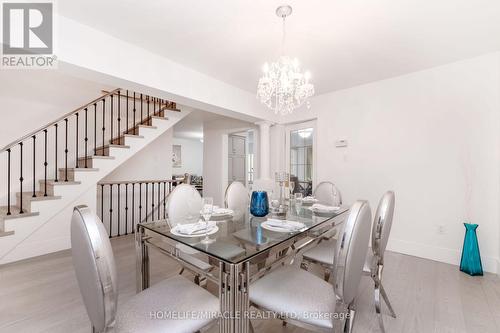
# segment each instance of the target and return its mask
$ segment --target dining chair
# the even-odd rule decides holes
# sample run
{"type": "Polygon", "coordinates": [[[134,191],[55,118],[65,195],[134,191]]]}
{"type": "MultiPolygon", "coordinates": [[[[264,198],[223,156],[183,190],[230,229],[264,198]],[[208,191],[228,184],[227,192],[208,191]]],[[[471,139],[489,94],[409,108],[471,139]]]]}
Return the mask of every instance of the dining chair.
{"type": "MultiPolygon", "coordinates": [[[[186,184],[178,184],[170,194],[167,201],[167,220],[170,227],[172,228],[178,224],[194,223],[198,221],[200,217],[200,213],[202,206],[202,200],[200,195],[194,186],[186,184]]],[[[207,272],[213,269],[213,266],[193,256],[200,252],[182,244],[177,244],[176,246],[179,251],[179,258],[203,271],[207,272]]],[[[200,275],[194,272],[195,278],[195,282],[200,285],[200,275]]],[[[185,268],[181,268],[180,274],[182,274],[185,268]]]]}
{"type": "Polygon", "coordinates": [[[382,279],[384,264],[384,254],[388,241],[392,225],[395,203],[395,195],[393,191],[387,191],[382,197],[379,203],[375,216],[372,228],[372,244],[371,251],[368,252],[364,270],[365,275],[370,275],[374,282],[374,300],[376,313],[379,320],[379,325],[382,332],[385,332],[382,313],[381,312],[381,306],[380,295],[384,300],[392,317],[396,318],[395,312],[389,300],[386,292],[382,284],[382,279]]]}
{"type": "Polygon", "coordinates": [[[225,207],[234,211],[244,212],[248,209],[249,203],[249,193],[246,187],[240,182],[235,181],[230,184],[226,189],[225,194],[225,207]]]}
{"type": "Polygon", "coordinates": [[[128,301],[118,307],[118,287],[116,266],[110,240],[100,219],[86,206],[78,206],[74,208],[71,223],[71,243],[73,262],[79,287],[87,313],[91,322],[93,333],[114,332],[118,333],[163,332],[195,332],[213,323],[215,318],[204,317],[179,319],[165,317],[170,313],[197,312],[207,311],[217,314],[219,310],[219,302],[217,297],[183,277],[177,275],[162,281],[135,295],[128,301]]]}
{"type": "Polygon", "coordinates": [[[316,199],[322,204],[332,206],[340,206],[342,203],[342,199],[341,194],[337,187],[336,187],[334,183],[326,181],[323,181],[318,184],[315,189],[313,194],[316,199]]]}
{"type": "Polygon", "coordinates": [[[370,234],[371,211],[368,202],[360,200],[354,203],[346,220],[345,225],[335,249],[336,254],[334,268],[335,280],[332,284],[304,270],[292,265],[282,266],[266,275],[250,285],[249,294],[251,303],[258,308],[267,311],[272,311],[282,320],[300,327],[315,331],[337,332],[339,327],[344,329],[344,332],[351,332],[355,314],[355,301],[362,275],[370,234]]]}
{"type": "MultiPolygon", "coordinates": [[[[369,276],[374,280],[374,298],[376,314],[377,314],[381,331],[385,332],[381,310],[380,295],[384,300],[392,317],[396,318],[396,315],[390,303],[386,292],[382,284],[382,277],[384,261],[384,255],[388,240],[392,224],[395,202],[395,195],[393,191],[387,191],[382,197],[377,208],[372,228],[372,247],[368,252],[363,270],[364,275],[369,276]]],[[[332,250],[332,245],[336,240],[332,239],[328,241],[322,241],[315,247],[307,251],[303,255],[303,259],[301,266],[304,270],[308,270],[309,263],[320,265],[324,270],[324,279],[328,281],[334,265],[335,251],[332,250]]]]}

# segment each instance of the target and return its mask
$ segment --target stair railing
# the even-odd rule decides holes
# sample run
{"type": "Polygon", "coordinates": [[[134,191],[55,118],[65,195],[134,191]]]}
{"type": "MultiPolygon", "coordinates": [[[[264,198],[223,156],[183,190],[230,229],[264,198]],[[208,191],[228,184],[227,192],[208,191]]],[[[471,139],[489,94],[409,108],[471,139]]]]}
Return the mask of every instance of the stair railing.
{"type": "MultiPolygon", "coordinates": [[[[0,209],[0,215],[23,214],[27,209],[22,200],[28,195],[32,197],[53,195],[48,191],[48,183],[53,182],[71,182],[69,169],[73,168],[89,168],[90,162],[93,156],[105,156],[110,145],[117,144],[123,145],[125,134],[138,135],[138,125],[150,125],[154,116],[164,116],[167,110],[178,111],[176,103],[141,93],[134,92],[117,88],[64,115],[42,127],[23,136],[0,149],[0,154],[6,162],[6,197],[0,200],[6,202],[7,206],[0,209]],[[17,190],[17,206],[11,204],[17,190]],[[19,180],[16,185],[14,180],[19,180]]],[[[3,179],[0,184],[3,189],[3,179]]]]}
{"type": "Polygon", "coordinates": [[[97,214],[100,218],[108,232],[109,238],[134,233],[136,224],[146,221],[156,221],[166,218],[166,202],[168,197],[175,185],[175,180],[151,180],[129,181],[107,181],[99,182],[97,186],[97,214]]]}

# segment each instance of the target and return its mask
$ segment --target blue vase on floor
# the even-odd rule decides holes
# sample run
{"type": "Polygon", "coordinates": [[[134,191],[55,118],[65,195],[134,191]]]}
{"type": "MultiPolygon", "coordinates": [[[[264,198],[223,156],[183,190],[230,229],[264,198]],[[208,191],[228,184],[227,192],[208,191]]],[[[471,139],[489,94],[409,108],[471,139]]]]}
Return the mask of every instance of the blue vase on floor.
{"type": "Polygon", "coordinates": [[[250,207],[250,213],[254,216],[258,217],[262,217],[266,216],[269,212],[269,206],[267,192],[263,191],[253,191],[252,193],[250,207]]]}
{"type": "Polygon", "coordinates": [[[483,271],[482,266],[476,231],[478,224],[463,223],[466,229],[461,260],[460,266],[460,270],[472,276],[483,275],[483,271]]]}

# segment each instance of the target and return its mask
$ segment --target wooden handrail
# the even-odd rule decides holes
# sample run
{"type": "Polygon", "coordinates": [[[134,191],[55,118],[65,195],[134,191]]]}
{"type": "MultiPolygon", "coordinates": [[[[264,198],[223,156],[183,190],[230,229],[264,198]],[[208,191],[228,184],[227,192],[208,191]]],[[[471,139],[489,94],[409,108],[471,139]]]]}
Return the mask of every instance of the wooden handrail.
{"type": "MultiPolygon", "coordinates": [[[[172,101],[170,101],[164,100],[168,103],[158,103],[163,106],[162,110],[168,110],[172,111],[179,112],[182,110],[175,108],[173,108],[169,107],[169,103],[172,103],[172,101]]],[[[129,99],[135,100],[138,101],[147,102],[148,100],[146,94],[142,99],[139,97],[134,97],[133,95],[129,95],[128,98],[129,99]]],[[[105,90],[101,90],[101,92],[106,94],[111,92],[105,90]]],[[[125,95],[121,95],[121,98],[127,98],[127,96],[125,95]]],[[[152,101],[150,100],[149,100],[150,102],[152,101]]]]}
{"type": "Polygon", "coordinates": [[[167,183],[178,182],[177,180],[169,179],[167,180],[145,180],[125,181],[103,181],[96,183],[99,185],[114,185],[121,184],[119,185],[126,184],[137,184],[141,183],[144,184],[149,183],[147,184],[154,183],[167,183]]]}
{"type": "Polygon", "coordinates": [[[117,88],[99,97],[88,103],[87,103],[80,107],[64,115],[44,126],[14,141],[3,147],[0,151],[0,153],[4,152],[10,148],[11,148],[23,141],[32,137],[36,134],[41,132],[51,126],[73,115],[87,107],[92,105],[98,102],[104,98],[112,94],[116,94],[122,88],[117,88]]]}

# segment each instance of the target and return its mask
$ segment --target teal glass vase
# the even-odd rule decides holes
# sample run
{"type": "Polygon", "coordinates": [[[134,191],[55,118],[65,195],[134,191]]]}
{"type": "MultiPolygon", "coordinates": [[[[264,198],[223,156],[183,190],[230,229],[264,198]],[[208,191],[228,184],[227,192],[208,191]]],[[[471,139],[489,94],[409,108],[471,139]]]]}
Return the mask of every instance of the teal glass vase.
{"type": "Polygon", "coordinates": [[[460,270],[472,276],[483,275],[483,272],[479,248],[476,230],[479,224],[464,223],[465,229],[466,229],[461,259],[460,266],[460,270]]]}

